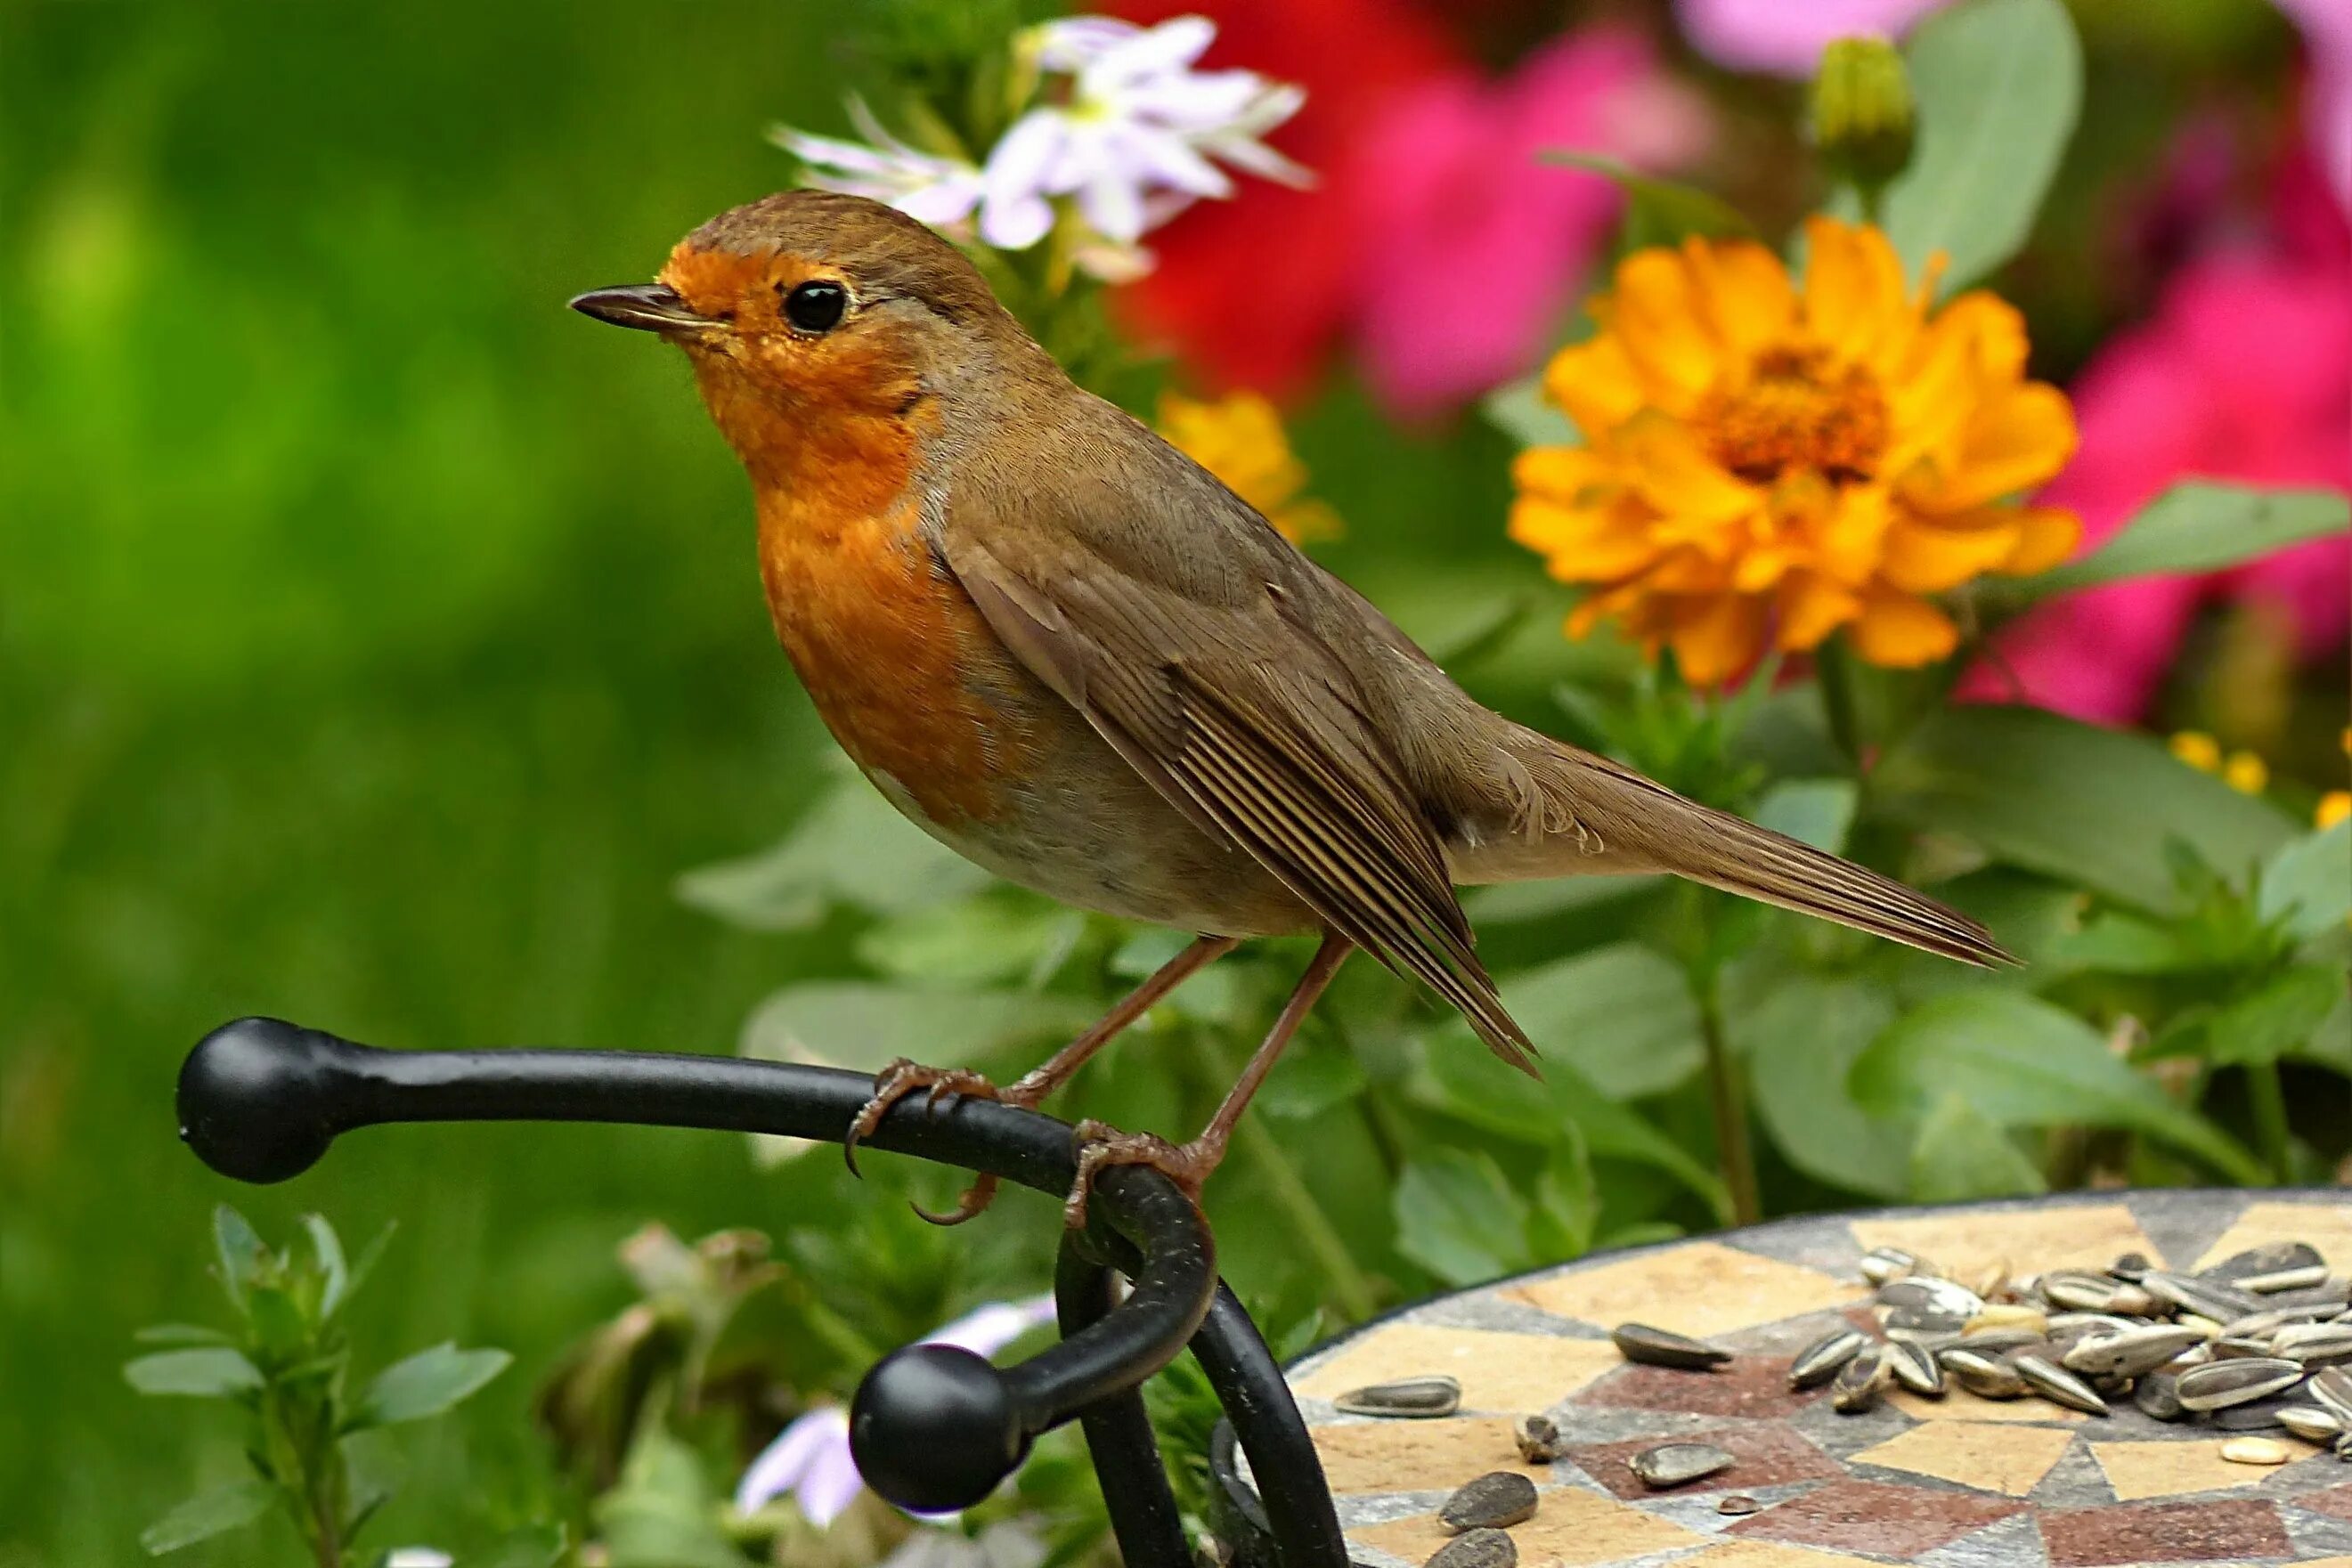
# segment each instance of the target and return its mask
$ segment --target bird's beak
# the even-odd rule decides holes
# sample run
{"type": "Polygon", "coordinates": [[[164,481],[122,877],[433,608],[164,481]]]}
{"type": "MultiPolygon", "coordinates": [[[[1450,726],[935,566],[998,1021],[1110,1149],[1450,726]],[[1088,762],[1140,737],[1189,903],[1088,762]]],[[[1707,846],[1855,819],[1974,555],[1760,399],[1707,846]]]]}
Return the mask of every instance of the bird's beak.
{"type": "Polygon", "coordinates": [[[719,324],[694,311],[676,291],[660,284],[615,286],[583,293],[568,301],[571,308],[613,325],[667,334],[708,329],[719,324]]]}

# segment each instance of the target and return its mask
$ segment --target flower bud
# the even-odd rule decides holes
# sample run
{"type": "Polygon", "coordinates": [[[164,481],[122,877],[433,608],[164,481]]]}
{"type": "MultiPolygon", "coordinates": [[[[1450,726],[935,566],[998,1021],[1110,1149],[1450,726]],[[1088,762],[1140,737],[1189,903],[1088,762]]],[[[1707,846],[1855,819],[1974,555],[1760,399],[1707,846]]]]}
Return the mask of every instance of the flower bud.
{"type": "Polygon", "coordinates": [[[1884,185],[1906,167],[1913,149],[1915,108],[1902,57],[1889,41],[1874,36],[1836,39],[1826,47],[1810,97],[1809,116],[1811,134],[1830,172],[1869,191],[1884,185]]]}

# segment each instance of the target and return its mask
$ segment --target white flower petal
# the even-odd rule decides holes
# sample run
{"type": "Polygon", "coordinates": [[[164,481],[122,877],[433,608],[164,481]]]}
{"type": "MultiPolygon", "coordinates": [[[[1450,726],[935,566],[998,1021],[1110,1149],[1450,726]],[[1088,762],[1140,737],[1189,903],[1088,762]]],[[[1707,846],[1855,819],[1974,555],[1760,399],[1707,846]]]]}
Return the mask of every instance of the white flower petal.
{"type": "Polygon", "coordinates": [[[1126,81],[1185,70],[1214,40],[1217,26],[1206,17],[1194,15],[1173,17],[1130,37],[1096,57],[1083,74],[1108,82],[1126,81]]]}
{"type": "Polygon", "coordinates": [[[1087,16],[1060,19],[1044,24],[1033,30],[1039,64],[1048,70],[1073,72],[1143,32],[1138,25],[1110,16],[1087,16]]]}
{"type": "Polygon", "coordinates": [[[1022,1302],[988,1302],[928,1335],[922,1343],[960,1346],[983,1356],[992,1356],[1032,1329],[1055,1321],[1055,1302],[1051,1295],[1041,1295],[1022,1302]]]}
{"type": "Polygon", "coordinates": [[[1143,233],[1143,200],[1135,182],[1119,170],[1106,167],[1076,192],[1080,211],[1091,225],[1105,237],[1122,244],[1133,244],[1143,233]]]}
{"type": "Polygon", "coordinates": [[[383,1559],[383,1568],[453,1568],[455,1561],[451,1554],[429,1546],[411,1545],[390,1549],[383,1559]]]}
{"type": "Polygon", "coordinates": [[[732,1504],[739,1514],[751,1514],[802,1482],[822,1449],[836,1442],[845,1448],[848,1430],[846,1414],[835,1406],[812,1408],[792,1422],[751,1461],[738,1484],[732,1504]]]}
{"type": "Polygon", "coordinates": [[[863,1479],[856,1469],[848,1443],[846,1418],[843,1419],[838,1442],[819,1449],[795,1494],[796,1501],[803,1516],[821,1528],[828,1526],[853,1504],[864,1488],[863,1479]]]}

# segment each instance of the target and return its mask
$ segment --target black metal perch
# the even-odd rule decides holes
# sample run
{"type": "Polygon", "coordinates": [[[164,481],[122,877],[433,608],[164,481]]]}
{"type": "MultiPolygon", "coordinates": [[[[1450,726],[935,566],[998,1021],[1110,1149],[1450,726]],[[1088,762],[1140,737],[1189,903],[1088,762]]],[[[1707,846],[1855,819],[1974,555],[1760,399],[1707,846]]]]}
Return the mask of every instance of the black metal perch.
{"type": "MultiPolygon", "coordinates": [[[[1113,1167],[1101,1179],[1087,1231],[1064,1237],[1055,1283],[1062,1342],[1007,1369],[954,1346],[909,1345],[879,1361],[863,1378],[851,1407],[852,1451],[869,1486],[893,1503],[927,1511],[967,1507],[985,1497],[1021,1462],[1035,1436],[1075,1418],[1081,1421],[1121,1550],[1130,1568],[1189,1568],[1191,1559],[1139,1387],[1189,1344],[1213,1385],[1257,1484],[1257,1494],[1230,1497],[1244,1550],[1269,1541],[1278,1568],[1346,1568],[1348,1559],[1323,1471],[1280,1370],[1248,1315],[1215,1275],[1213,1240],[1193,1205],[1160,1174],[1139,1167],[1113,1167]],[[1113,1290],[1113,1269],[1132,1282],[1123,1299],[1113,1290]]],[[[251,1018],[227,1024],[198,1042],[179,1075],[178,1103],[183,1139],[215,1172],[253,1183],[280,1182],[310,1167],[341,1132],[385,1123],[496,1120],[596,1122],[757,1132],[838,1143],[872,1086],[856,1072],[723,1057],[583,1051],[388,1051],[272,1019],[251,1018]]],[[[1076,1176],[1072,1128],[1050,1117],[983,1101],[956,1100],[930,1111],[918,1095],[893,1107],[867,1144],[1062,1194],[1076,1176]]]]}

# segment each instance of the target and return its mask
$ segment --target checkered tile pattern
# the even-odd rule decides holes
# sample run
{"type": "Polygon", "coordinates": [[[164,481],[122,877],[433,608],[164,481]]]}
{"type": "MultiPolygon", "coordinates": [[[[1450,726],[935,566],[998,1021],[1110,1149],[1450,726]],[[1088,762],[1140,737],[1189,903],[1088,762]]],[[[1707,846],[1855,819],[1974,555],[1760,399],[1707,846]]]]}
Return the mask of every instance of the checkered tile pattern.
{"type": "Polygon", "coordinates": [[[2352,1566],[2352,1465],[2275,1432],[2297,1455],[2282,1468],[2228,1465],[2210,1426],[2165,1426],[2126,1406],[2105,1419],[2063,1412],[2042,1402],[1898,1396],[1862,1416],[1833,1414],[1822,1391],[1791,1394],[1783,1375],[1790,1355],[1842,1321],[1868,1321],[1854,1264],[1869,1246],[1897,1244],[1966,1277],[2004,1263],[2021,1271],[2105,1263],[2131,1249],[2175,1268],[2194,1268],[2268,1240],[2307,1239],[2339,1268],[2352,1268],[2352,1193],[2148,1192],[2067,1196],[2020,1204],[1800,1219],[1589,1260],[1424,1303],[1310,1354],[1292,1370],[1358,1562],[1370,1568],[1418,1568],[1445,1540],[1433,1511],[1453,1487],[1490,1469],[1529,1473],[1544,1496],[1538,1516],[1512,1531],[1525,1568],[1606,1563],[1638,1568],[1835,1568],[1835,1564],[1911,1563],[1926,1568],[2127,1568],[2177,1563],[2352,1566]],[[1362,1385],[1442,1371],[1464,1385],[1462,1413],[1442,1421],[1376,1420],[1339,1415],[1331,1397],[1362,1385]],[[1604,1335],[1624,1320],[1706,1337],[1738,1353],[1730,1366],[1708,1375],[1625,1364],[1604,1335]],[[1646,1491],[1624,1467],[1629,1455],[1658,1441],[1696,1436],[1732,1451],[1738,1461],[1723,1473],[1665,1493],[1646,1491]],[[1559,1424],[1567,1451],[1549,1466],[1523,1465],[1510,1437],[1517,1417],[1542,1410],[1559,1424]],[[1716,1505],[1731,1492],[1756,1499],[1758,1511],[1727,1517],[1716,1505]]]}

